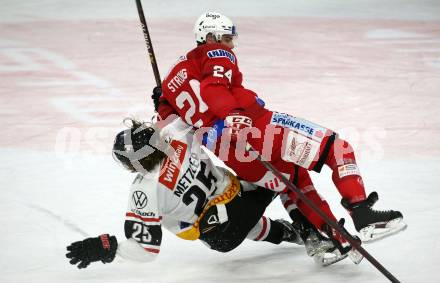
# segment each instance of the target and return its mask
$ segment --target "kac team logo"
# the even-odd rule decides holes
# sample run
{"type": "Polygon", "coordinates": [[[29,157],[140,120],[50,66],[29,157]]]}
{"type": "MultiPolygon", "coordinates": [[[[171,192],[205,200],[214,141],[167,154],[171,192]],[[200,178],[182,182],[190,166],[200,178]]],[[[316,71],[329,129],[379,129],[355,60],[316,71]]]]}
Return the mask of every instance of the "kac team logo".
{"type": "Polygon", "coordinates": [[[132,200],[137,209],[143,209],[147,204],[148,200],[146,194],[141,191],[135,191],[132,196],[132,200]]]}

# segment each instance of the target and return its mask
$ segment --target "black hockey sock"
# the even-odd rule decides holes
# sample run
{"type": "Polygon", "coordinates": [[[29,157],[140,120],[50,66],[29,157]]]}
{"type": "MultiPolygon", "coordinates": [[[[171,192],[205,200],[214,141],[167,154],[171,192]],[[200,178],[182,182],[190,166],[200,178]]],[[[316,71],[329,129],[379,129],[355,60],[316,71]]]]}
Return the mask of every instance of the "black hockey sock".
{"type": "Polygon", "coordinates": [[[262,240],[265,241],[275,244],[279,244],[283,241],[284,229],[284,225],[278,222],[274,221],[270,219],[267,220],[270,220],[270,229],[268,234],[265,239],[262,240]]]}

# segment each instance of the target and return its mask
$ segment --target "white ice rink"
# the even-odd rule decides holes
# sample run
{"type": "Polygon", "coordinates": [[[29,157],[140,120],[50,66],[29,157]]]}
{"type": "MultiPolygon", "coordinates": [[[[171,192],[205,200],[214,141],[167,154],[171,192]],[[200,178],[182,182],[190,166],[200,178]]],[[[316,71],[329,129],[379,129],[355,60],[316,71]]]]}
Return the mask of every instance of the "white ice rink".
{"type": "MultiPolygon", "coordinates": [[[[2,0],[0,4],[0,116],[1,120],[0,155],[0,282],[229,282],[388,282],[366,259],[358,267],[347,260],[326,268],[317,267],[301,247],[284,244],[279,246],[248,241],[232,252],[225,254],[213,252],[198,242],[184,241],[165,231],[160,255],[150,264],[135,264],[117,259],[111,265],[93,264],[85,270],[78,270],[65,259],[65,248],[70,242],[107,232],[124,239],[123,224],[129,186],[133,177],[112,160],[111,151],[114,135],[121,129],[123,117],[132,116],[147,119],[154,113],[148,98],[155,82],[148,59],[134,1],[130,0],[32,0],[26,1],[2,0]]],[[[143,1],[162,77],[177,57],[193,47],[192,27],[196,16],[209,9],[231,16],[238,26],[239,45],[236,51],[246,86],[256,91],[266,102],[269,108],[302,117],[336,130],[353,144],[358,154],[359,164],[368,191],[377,190],[380,198],[377,209],[401,209],[408,224],[408,230],[382,241],[365,245],[366,249],[402,282],[439,282],[440,240],[440,1],[432,0],[363,0],[351,1],[333,0],[211,1],[143,1]]],[[[329,169],[320,174],[311,174],[317,189],[328,200],[338,217],[349,217],[339,204],[340,198],[331,181],[329,169]]],[[[276,200],[266,212],[271,218],[288,217],[276,200]]]]}

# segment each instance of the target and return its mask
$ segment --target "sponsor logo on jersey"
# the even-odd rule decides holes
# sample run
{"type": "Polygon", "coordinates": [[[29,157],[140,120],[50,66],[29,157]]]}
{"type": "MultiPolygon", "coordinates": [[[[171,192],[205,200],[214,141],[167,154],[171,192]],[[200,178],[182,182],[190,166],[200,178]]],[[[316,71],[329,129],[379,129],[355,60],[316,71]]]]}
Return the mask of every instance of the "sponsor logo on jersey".
{"type": "Polygon", "coordinates": [[[294,131],[290,131],[287,138],[286,148],[285,149],[282,157],[285,161],[294,163],[305,168],[308,168],[315,158],[319,150],[320,146],[320,142],[316,141],[310,137],[296,132],[294,131]]]}
{"type": "Polygon", "coordinates": [[[131,212],[127,212],[126,215],[126,220],[132,221],[136,221],[141,220],[141,221],[150,223],[152,222],[157,223],[161,221],[162,219],[162,217],[154,217],[156,216],[154,212],[141,212],[138,210],[133,210],[132,208],[131,212]]]}
{"type": "Polygon", "coordinates": [[[360,176],[360,172],[356,164],[348,164],[338,167],[338,169],[339,177],[341,178],[352,175],[356,175],[360,176]]]}
{"type": "Polygon", "coordinates": [[[159,178],[159,182],[169,189],[174,190],[181,168],[182,163],[186,153],[187,147],[185,143],[175,140],[173,140],[170,145],[174,149],[174,153],[172,157],[167,158],[161,169],[161,174],[159,178]]]}
{"type": "Polygon", "coordinates": [[[312,137],[319,142],[323,139],[327,132],[327,129],[318,125],[303,119],[291,116],[287,114],[274,112],[272,116],[271,123],[277,125],[295,130],[302,133],[312,137]]]}
{"type": "Polygon", "coordinates": [[[210,58],[219,58],[223,57],[228,58],[234,65],[236,60],[234,55],[231,53],[225,50],[221,49],[214,49],[216,50],[211,50],[207,52],[207,56],[210,58]]]}
{"type": "Polygon", "coordinates": [[[268,189],[274,190],[279,188],[280,184],[280,182],[278,178],[276,176],[274,179],[270,180],[269,181],[264,183],[264,187],[268,189]]]}
{"type": "Polygon", "coordinates": [[[315,132],[314,126],[310,124],[303,120],[299,119],[296,118],[287,114],[277,113],[275,112],[272,117],[272,124],[278,125],[280,126],[298,130],[313,136],[315,132]]]}
{"type": "Polygon", "coordinates": [[[302,155],[298,163],[300,164],[298,165],[304,165],[308,158],[309,158],[312,146],[310,142],[306,142],[301,144],[298,150],[302,155]]]}
{"type": "Polygon", "coordinates": [[[147,205],[148,201],[146,194],[141,191],[134,191],[132,195],[132,199],[133,203],[137,209],[142,209],[147,205]]]}
{"type": "Polygon", "coordinates": [[[297,165],[303,165],[309,156],[310,154],[311,149],[311,145],[309,141],[299,142],[294,138],[293,136],[287,152],[291,159],[299,160],[297,165]]]}
{"type": "Polygon", "coordinates": [[[180,56],[179,57],[177,61],[176,61],[174,65],[180,64],[179,63],[187,60],[187,56],[186,55],[182,55],[180,56]]]}
{"type": "Polygon", "coordinates": [[[146,212],[136,209],[131,209],[131,213],[132,212],[137,215],[139,215],[145,217],[154,217],[157,215],[153,212],[146,212]]]}

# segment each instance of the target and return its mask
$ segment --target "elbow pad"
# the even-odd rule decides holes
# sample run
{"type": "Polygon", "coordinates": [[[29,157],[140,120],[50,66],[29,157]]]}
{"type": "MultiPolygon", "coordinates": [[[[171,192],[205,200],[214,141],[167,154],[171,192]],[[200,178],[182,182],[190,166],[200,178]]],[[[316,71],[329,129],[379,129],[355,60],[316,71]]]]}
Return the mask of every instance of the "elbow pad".
{"type": "Polygon", "coordinates": [[[121,257],[128,260],[140,262],[148,262],[152,261],[157,257],[157,253],[147,252],[149,251],[144,250],[139,243],[134,240],[134,239],[131,238],[127,240],[120,243],[117,250],[117,254],[121,257]]]}

